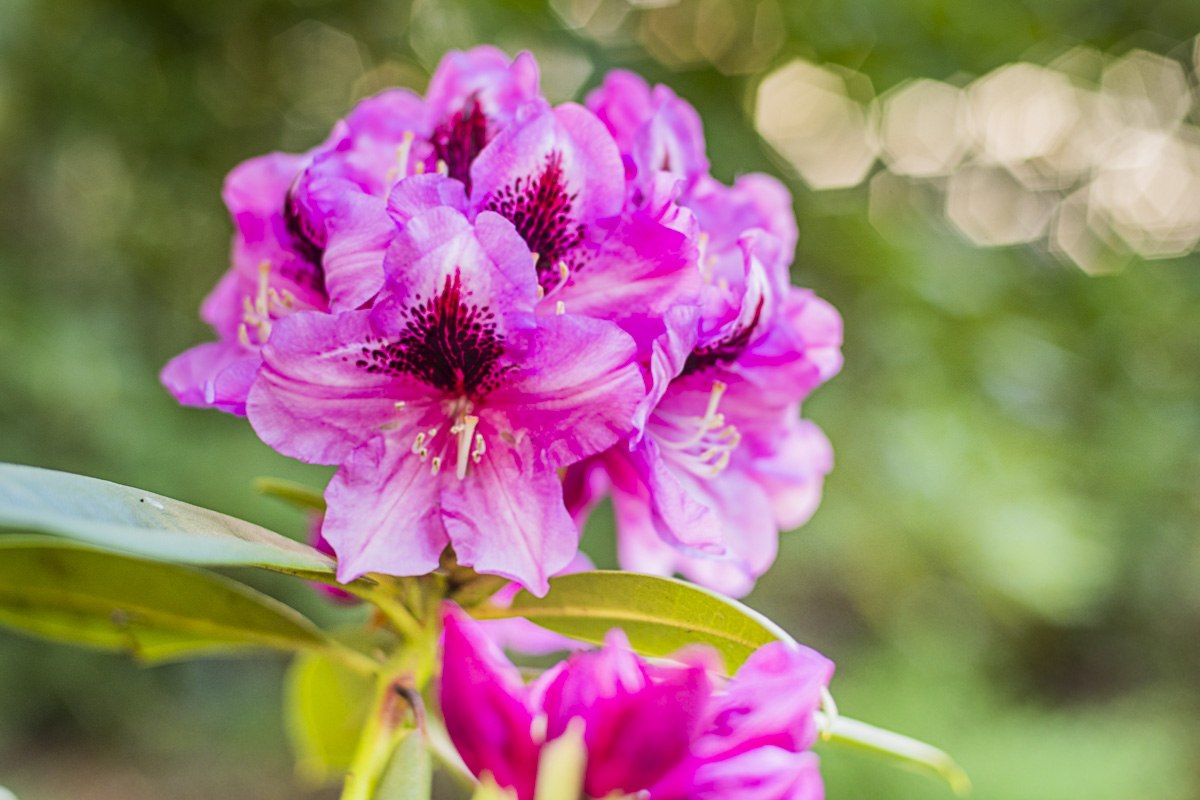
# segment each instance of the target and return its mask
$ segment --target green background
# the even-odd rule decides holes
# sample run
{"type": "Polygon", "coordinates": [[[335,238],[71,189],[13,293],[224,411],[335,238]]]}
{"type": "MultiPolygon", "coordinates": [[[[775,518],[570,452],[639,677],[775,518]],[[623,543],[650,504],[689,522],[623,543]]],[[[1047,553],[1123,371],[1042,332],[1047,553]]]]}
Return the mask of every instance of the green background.
{"type": "MultiPolygon", "coordinates": [[[[781,557],[749,601],[840,664],[833,688],[844,713],[932,741],[957,755],[985,799],[1200,797],[1200,378],[1200,266],[1196,257],[1132,264],[1116,275],[1092,278],[1034,248],[976,250],[941,221],[920,219],[876,227],[868,221],[865,188],[817,194],[792,181],[802,236],[793,275],[839,307],[846,321],[845,370],[805,406],[832,438],[838,458],[822,507],[809,526],[784,536],[781,557]]],[[[1023,3],[1007,0],[820,2],[689,0],[664,8],[629,9],[624,2],[349,2],[0,0],[0,459],[75,471],[154,490],[304,536],[304,518],[251,490],[253,476],[270,474],[320,485],[328,472],[287,461],[258,442],[243,419],[178,407],[158,385],[156,372],[169,357],[210,335],[196,317],[197,304],[225,267],[230,229],[219,195],[223,175],[239,161],[271,149],[310,147],[356,99],[397,81],[421,88],[442,50],[486,41],[539,54],[553,100],[594,86],[605,69],[626,65],[671,85],[704,115],[714,173],[726,180],[743,171],[784,171],[755,134],[747,112],[757,78],[796,55],[858,70],[881,92],[908,78],[977,75],[1025,57],[1040,61],[1079,41],[1118,54],[1133,46],[1174,54],[1200,29],[1194,2],[1023,3]],[[571,31],[565,22],[623,9],[623,22],[571,31]],[[769,52],[743,22],[766,19],[769,52]]],[[[123,658],[90,654],[0,632],[0,781],[26,800],[326,797],[298,786],[286,751],[279,709],[282,662],[273,656],[142,669],[123,658]]],[[[824,751],[831,799],[950,797],[943,786],[856,755],[824,751]]],[[[340,617],[306,587],[249,576],[325,623],[340,617]]],[[[599,563],[611,564],[612,544],[601,514],[585,542],[599,563]]]]}

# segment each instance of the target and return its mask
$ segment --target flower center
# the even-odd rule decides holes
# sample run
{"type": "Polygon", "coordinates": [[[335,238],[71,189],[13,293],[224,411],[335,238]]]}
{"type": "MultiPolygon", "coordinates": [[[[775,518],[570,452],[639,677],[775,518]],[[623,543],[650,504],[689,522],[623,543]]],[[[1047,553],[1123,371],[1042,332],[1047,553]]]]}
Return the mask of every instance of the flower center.
{"type": "Polygon", "coordinates": [[[479,399],[496,387],[500,379],[512,366],[499,363],[504,351],[505,339],[498,331],[494,313],[488,307],[468,302],[471,294],[462,284],[461,271],[456,269],[453,275],[447,275],[441,290],[428,299],[416,294],[414,304],[403,311],[406,326],[392,342],[380,340],[364,344],[355,365],[369,372],[411,377],[455,397],[479,399]]]}
{"type": "Polygon", "coordinates": [[[738,326],[727,336],[694,349],[688,356],[679,377],[697,373],[719,363],[728,364],[736,360],[748,346],[761,317],[765,298],[760,296],[752,317],[747,323],[738,326]]]}
{"type": "Polygon", "coordinates": [[[488,196],[484,207],[509,219],[538,259],[536,265],[541,286],[548,292],[566,280],[565,276],[580,266],[572,253],[583,241],[586,227],[573,219],[572,212],[576,195],[567,193],[563,174],[561,153],[555,151],[548,155],[544,169],[535,176],[521,176],[500,190],[488,196]]]}
{"type": "Polygon", "coordinates": [[[706,478],[716,477],[728,466],[733,452],[741,442],[741,435],[735,426],[726,423],[724,415],[717,411],[721,399],[728,386],[722,382],[715,380],[703,416],[679,414],[657,409],[650,420],[649,431],[662,450],[664,456],[696,475],[706,478]]]}
{"type": "MultiPolygon", "coordinates": [[[[443,426],[437,425],[416,433],[411,450],[422,462],[429,461],[432,475],[438,475],[447,459],[448,448],[455,463],[455,475],[460,480],[465,478],[470,463],[478,464],[486,452],[486,440],[477,429],[479,417],[471,413],[474,405],[465,398],[456,398],[444,402],[444,411],[451,422],[446,435],[441,435],[443,426]]],[[[403,410],[404,403],[397,403],[397,411],[403,410]]]]}
{"type": "Polygon", "coordinates": [[[489,141],[488,122],[476,95],[471,95],[460,110],[454,113],[435,130],[431,139],[438,160],[445,163],[447,176],[462,181],[469,196],[471,188],[470,166],[489,141]]]}

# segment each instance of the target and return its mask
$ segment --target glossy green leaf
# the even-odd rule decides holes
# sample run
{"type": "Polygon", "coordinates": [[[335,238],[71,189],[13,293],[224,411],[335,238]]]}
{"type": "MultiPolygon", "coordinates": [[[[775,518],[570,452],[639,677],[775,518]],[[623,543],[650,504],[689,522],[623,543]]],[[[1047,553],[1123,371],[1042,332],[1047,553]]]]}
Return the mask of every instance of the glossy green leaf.
{"type": "Polygon", "coordinates": [[[635,651],[650,657],[666,656],[694,643],[713,646],[723,657],[728,671],[735,671],[755,649],[776,640],[791,641],[787,634],[765,617],[740,603],[694,585],[676,579],[616,571],[590,571],[550,579],[550,592],[541,599],[525,591],[519,592],[508,609],[485,607],[470,612],[479,617],[523,617],[548,629],[582,641],[599,644],[611,628],[622,628],[635,651]]]}
{"type": "Polygon", "coordinates": [[[349,768],[353,759],[359,734],[365,724],[374,694],[374,680],[320,653],[306,653],[297,657],[289,668],[285,684],[285,717],[286,729],[296,758],[297,770],[304,779],[315,784],[323,784],[340,778],[349,768]]]}
{"type": "Polygon", "coordinates": [[[419,729],[411,729],[397,745],[385,774],[376,792],[374,800],[429,800],[432,789],[432,767],[429,748],[425,737],[419,729]]]}
{"type": "Polygon", "coordinates": [[[141,490],[93,478],[20,465],[0,464],[0,528],[60,535],[98,547],[151,560],[202,565],[256,566],[306,577],[326,577],[333,573],[333,561],[314,549],[249,522],[141,490]]]}
{"type": "Polygon", "coordinates": [[[287,606],[229,579],[179,566],[143,561],[46,538],[0,536],[0,623],[20,631],[60,641],[112,651],[126,651],[142,661],[153,662],[260,647],[291,651],[325,647],[328,641],[314,625],[287,606]]]}

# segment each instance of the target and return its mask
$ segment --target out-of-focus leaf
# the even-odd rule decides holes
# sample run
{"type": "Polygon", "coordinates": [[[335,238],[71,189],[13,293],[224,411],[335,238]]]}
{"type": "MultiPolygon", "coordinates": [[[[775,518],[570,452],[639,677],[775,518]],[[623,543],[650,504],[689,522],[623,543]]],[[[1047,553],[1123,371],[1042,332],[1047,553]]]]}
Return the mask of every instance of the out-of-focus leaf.
{"type": "Polygon", "coordinates": [[[830,721],[823,739],[833,744],[861,751],[890,760],[909,769],[942,779],[961,798],[971,793],[971,781],[963,769],[945,752],[931,745],[891,731],[879,728],[859,721],[839,716],[830,721]]]}
{"type": "Polygon", "coordinates": [[[424,735],[420,730],[414,729],[405,734],[397,745],[385,774],[375,795],[375,800],[429,800],[432,789],[432,769],[429,748],[424,735]]]}
{"type": "Polygon", "coordinates": [[[0,464],[0,528],[53,534],[146,559],[187,564],[233,566],[254,566],[314,578],[325,578],[335,571],[332,560],[310,547],[243,520],[138,489],[83,476],[19,465],[0,464]]]}
{"type": "Polygon", "coordinates": [[[264,476],[255,479],[254,486],[259,493],[277,498],[305,510],[315,511],[323,513],[326,509],[326,504],[322,493],[306,485],[287,480],[264,476]]]}
{"type": "Polygon", "coordinates": [[[0,538],[0,624],[43,637],[113,651],[127,651],[141,660],[154,662],[255,647],[292,651],[325,647],[328,641],[311,622],[281,603],[227,578],[173,565],[142,561],[47,538],[9,536],[0,538]]]}
{"type": "Polygon", "coordinates": [[[550,630],[578,640],[599,644],[611,628],[622,628],[635,651],[650,657],[666,656],[688,645],[703,644],[712,646],[723,656],[728,672],[736,670],[757,648],[777,640],[791,641],[785,631],[752,609],[708,590],[675,579],[617,571],[589,571],[550,579],[550,592],[541,599],[525,591],[518,593],[507,610],[487,606],[470,612],[481,618],[523,617],[550,630]]]}
{"type": "Polygon", "coordinates": [[[297,657],[289,668],[285,686],[285,717],[286,729],[296,758],[297,770],[304,779],[315,784],[327,783],[339,778],[350,767],[358,739],[369,713],[374,692],[373,680],[320,653],[306,653],[297,657]]]}

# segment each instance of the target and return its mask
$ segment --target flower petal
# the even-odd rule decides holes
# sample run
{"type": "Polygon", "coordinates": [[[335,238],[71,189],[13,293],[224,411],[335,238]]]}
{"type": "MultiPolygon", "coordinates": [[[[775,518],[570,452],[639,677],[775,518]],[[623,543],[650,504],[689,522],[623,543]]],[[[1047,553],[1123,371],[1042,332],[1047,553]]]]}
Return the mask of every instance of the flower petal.
{"type": "Polygon", "coordinates": [[[644,383],[634,359],[635,351],[632,339],[613,324],[571,315],[540,317],[537,331],[531,334],[529,352],[487,400],[487,412],[497,429],[526,434],[543,464],[550,469],[565,466],[607,449],[632,430],[633,413],[644,394],[644,383]]]}
{"type": "Polygon", "coordinates": [[[411,308],[442,291],[446,281],[460,278],[464,293],[472,298],[471,303],[487,309],[498,320],[498,332],[502,335],[516,329],[533,327],[532,309],[536,301],[537,283],[531,255],[511,224],[494,214],[480,214],[474,225],[461,213],[449,207],[438,207],[412,217],[398,234],[387,252],[385,266],[397,307],[401,309],[411,308]]]}
{"type": "Polygon", "coordinates": [[[563,504],[562,486],[554,470],[537,463],[528,439],[508,444],[481,423],[480,428],[488,442],[486,457],[471,466],[462,480],[449,480],[442,494],[443,521],[453,544],[458,562],[482,572],[500,575],[516,581],[536,595],[543,596],[548,590],[548,577],[564,569],[578,550],[579,533],[563,504]]]}
{"type": "Polygon", "coordinates": [[[202,344],[188,350],[169,361],[160,374],[160,381],[181,404],[198,407],[212,407],[240,416],[245,416],[246,399],[261,361],[257,354],[249,352],[239,344],[221,341],[202,344]]]}
{"type": "Polygon", "coordinates": [[[496,211],[512,222],[533,252],[539,253],[538,270],[549,279],[558,282],[559,261],[573,268],[574,250],[585,241],[596,236],[591,227],[601,221],[619,214],[625,190],[620,156],[610,135],[591,113],[572,103],[553,109],[542,103],[524,110],[515,122],[487,146],[472,165],[471,207],[496,211]]]}
{"type": "Polygon", "coordinates": [[[355,447],[398,421],[397,401],[412,402],[429,398],[431,390],[419,383],[376,370],[364,361],[364,353],[377,346],[382,335],[371,323],[371,312],[363,311],[334,315],[307,312],[290,316],[276,323],[269,342],[262,350],[264,365],[247,401],[248,418],[260,438],[279,452],[310,463],[340,464],[355,447]]]}
{"type": "Polygon", "coordinates": [[[516,669],[487,637],[476,622],[451,607],[444,616],[443,666],[439,692],[441,706],[448,734],[467,766],[476,776],[491,775],[498,785],[516,790],[518,800],[533,800],[540,747],[531,737],[533,715],[526,702],[526,690],[516,669]]]}
{"type": "Polygon", "coordinates": [[[379,572],[391,575],[425,575],[438,567],[440,555],[449,541],[439,515],[437,477],[430,474],[429,466],[411,452],[411,440],[402,430],[389,434],[376,436],[355,449],[327,486],[325,494],[327,509],[321,532],[338,555],[338,579],[345,583],[368,572],[379,572]]]}

